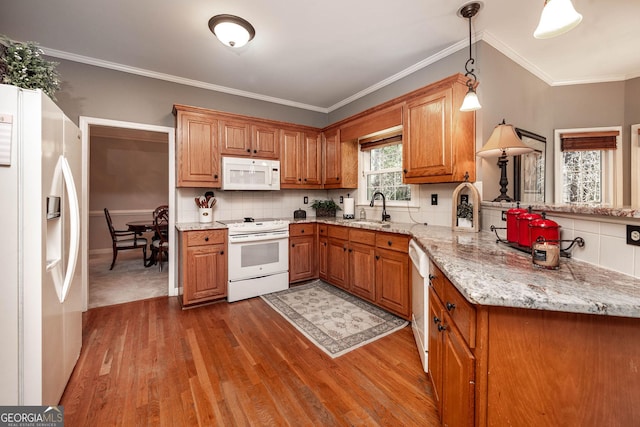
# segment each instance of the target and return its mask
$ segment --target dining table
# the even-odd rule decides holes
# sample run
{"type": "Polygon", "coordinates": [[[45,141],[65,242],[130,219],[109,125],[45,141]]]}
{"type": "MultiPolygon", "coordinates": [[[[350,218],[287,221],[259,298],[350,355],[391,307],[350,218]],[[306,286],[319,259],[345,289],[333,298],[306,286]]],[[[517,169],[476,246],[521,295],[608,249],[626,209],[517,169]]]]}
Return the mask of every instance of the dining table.
{"type": "MultiPolygon", "coordinates": [[[[142,235],[142,233],[154,231],[155,227],[153,219],[147,220],[140,220],[130,221],[126,223],[128,230],[134,232],[138,235],[142,235]]],[[[156,264],[156,257],[153,248],[151,248],[150,255],[145,261],[145,267],[149,267],[156,264]]],[[[166,234],[168,230],[168,224],[160,224],[161,232],[166,234]]]]}

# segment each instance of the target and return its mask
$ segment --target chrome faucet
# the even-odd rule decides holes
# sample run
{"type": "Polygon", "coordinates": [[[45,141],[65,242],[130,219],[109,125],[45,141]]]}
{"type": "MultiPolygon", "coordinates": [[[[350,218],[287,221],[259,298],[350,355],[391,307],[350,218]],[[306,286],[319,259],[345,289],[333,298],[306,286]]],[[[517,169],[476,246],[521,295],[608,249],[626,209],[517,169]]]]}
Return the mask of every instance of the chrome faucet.
{"type": "Polygon", "coordinates": [[[373,195],[370,203],[370,207],[374,207],[374,202],[376,198],[378,195],[382,197],[383,206],[382,215],[382,222],[387,221],[385,220],[390,220],[390,216],[386,212],[386,201],[385,196],[382,192],[376,191],[373,195]]]}

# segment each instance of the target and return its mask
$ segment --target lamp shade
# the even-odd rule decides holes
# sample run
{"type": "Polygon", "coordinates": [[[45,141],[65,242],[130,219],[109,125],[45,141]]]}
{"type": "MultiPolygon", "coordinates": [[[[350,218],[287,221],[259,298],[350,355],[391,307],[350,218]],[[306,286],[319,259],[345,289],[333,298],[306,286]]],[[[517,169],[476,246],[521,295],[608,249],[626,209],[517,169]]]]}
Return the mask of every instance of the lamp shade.
{"type": "Polygon", "coordinates": [[[249,22],[239,17],[232,15],[216,15],[210,19],[208,24],[210,29],[219,40],[224,44],[231,47],[238,48],[247,44],[255,35],[255,30],[249,22]]]}
{"type": "Polygon", "coordinates": [[[540,39],[552,38],[569,31],[579,25],[582,20],[582,15],[577,12],[574,8],[571,0],[546,0],[542,12],[538,26],[534,32],[534,37],[540,39]]]}
{"type": "Polygon", "coordinates": [[[534,150],[523,143],[516,133],[514,128],[512,125],[503,123],[496,126],[492,134],[484,146],[475,154],[480,157],[499,157],[503,155],[510,156],[525,154],[534,150]]]}
{"type": "Polygon", "coordinates": [[[470,87],[469,90],[465,96],[463,103],[459,111],[467,112],[465,111],[473,111],[481,109],[481,105],[479,101],[478,97],[475,91],[470,87]]]}

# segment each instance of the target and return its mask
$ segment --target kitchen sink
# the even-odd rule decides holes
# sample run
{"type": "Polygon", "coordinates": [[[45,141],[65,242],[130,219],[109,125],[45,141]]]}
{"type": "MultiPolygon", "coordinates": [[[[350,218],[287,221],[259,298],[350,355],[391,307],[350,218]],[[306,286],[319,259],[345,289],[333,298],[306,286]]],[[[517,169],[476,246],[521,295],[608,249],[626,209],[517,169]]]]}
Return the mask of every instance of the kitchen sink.
{"type": "Polygon", "coordinates": [[[384,228],[390,228],[391,224],[379,221],[367,221],[359,220],[357,221],[352,221],[351,224],[354,224],[368,226],[384,228]]]}

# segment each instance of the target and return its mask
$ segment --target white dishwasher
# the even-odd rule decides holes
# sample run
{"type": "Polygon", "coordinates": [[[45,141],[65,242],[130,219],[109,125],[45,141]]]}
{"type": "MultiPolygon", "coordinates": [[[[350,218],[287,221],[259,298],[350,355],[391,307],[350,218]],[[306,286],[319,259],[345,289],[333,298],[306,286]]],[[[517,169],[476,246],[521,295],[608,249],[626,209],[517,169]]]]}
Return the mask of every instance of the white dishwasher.
{"type": "Polygon", "coordinates": [[[428,373],[428,312],[429,260],[425,252],[424,252],[413,238],[409,243],[409,253],[412,263],[412,328],[422,363],[424,371],[428,373]]]}

